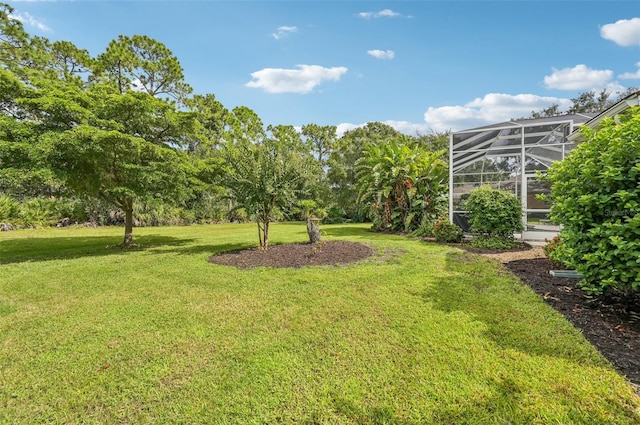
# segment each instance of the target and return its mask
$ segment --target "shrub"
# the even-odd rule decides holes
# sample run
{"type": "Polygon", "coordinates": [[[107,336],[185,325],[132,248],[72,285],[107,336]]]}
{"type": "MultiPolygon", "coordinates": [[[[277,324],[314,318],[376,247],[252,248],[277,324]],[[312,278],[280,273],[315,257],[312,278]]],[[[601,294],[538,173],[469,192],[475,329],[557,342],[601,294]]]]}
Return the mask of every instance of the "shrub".
{"type": "Polygon", "coordinates": [[[443,220],[438,220],[433,227],[433,233],[436,239],[436,241],[446,243],[458,243],[462,241],[463,235],[463,230],[458,226],[447,221],[443,220]]]}
{"type": "Polygon", "coordinates": [[[515,242],[512,236],[508,237],[500,236],[479,236],[473,238],[470,243],[470,245],[477,248],[494,249],[509,249],[515,247],[515,242]]]}
{"type": "Polygon", "coordinates": [[[434,237],[434,227],[437,222],[436,220],[431,220],[424,215],[420,224],[417,229],[410,234],[415,237],[434,237]]]}
{"type": "Polygon", "coordinates": [[[0,222],[10,222],[14,221],[18,218],[20,210],[20,204],[14,199],[9,196],[5,195],[0,195],[0,222]]]}
{"type": "Polygon", "coordinates": [[[470,193],[469,197],[465,203],[465,208],[469,213],[469,223],[473,234],[487,238],[498,237],[506,239],[513,239],[513,234],[522,230],[522,207],[517,197],[506,191],[494,189],[489,186],[482,186],[470,193]]]}
{"type": "Polygon", "coordinates": [[[332,205],[327,211],[327,215],[323,221],[324,223],[329,224],[336,224],[345,223],[351,221],[347,217],[347,213],[344,208],[336,205],[332,205]]]}
{"type": "Polygon", "coordinates": [[[604,119],[597,131],[586,128],[582,130],[587,140],[572,151],[563,161],[554,163],[548,172],[547,179],[551,184],[551,219],[563,225],[559,253],[569,266],[574,268],[585,277],[580,285],[588,292],[596,294],[604,293],[614,289],[627,293],[640,291],[640,184],[640,111],[640,107],[633,107],[618,118],[618,124],[611,118],[604,119]]]}

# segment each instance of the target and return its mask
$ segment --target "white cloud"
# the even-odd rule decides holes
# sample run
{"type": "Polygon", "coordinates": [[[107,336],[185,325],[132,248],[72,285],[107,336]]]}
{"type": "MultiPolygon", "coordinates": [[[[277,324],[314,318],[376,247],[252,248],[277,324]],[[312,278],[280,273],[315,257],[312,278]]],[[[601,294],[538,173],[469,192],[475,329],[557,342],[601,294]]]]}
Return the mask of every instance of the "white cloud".
{"type": "Polygon", "coordinates": [[[409,135],[416,136],[419,134],[426,134],[430,132],[431,128],[427,123],[414,123],[407,121],[402,121],[388,120],[383,122],[383,124],[386,124],[392,127],[396,130],[402,133],[409,135]]]}
{"type": "Polygon", "coordinates": [[[627,46],[640,45],[640,18],[636,17],[631,19],[623,19],[613,23],[607,24],[601,27],[600,34],[605,39],[610,40],[621,46],[627,46]]]}
{"type": "Polygon", "coordinates": [[[637,62],[636,65],[639,69],[637,71],[633,73],[631,72],[627,72],[622,74],[618,76],[618,78],[623,79],[640,79],[640,62],[637,62]]]}
{"type": "Polygon", "coordinates": [[[342,75],[349,70],[345,67],[335,67],[327,68],[317,65],[296,65],[297,69],[267,68],[254,72],[250,75],[254,80],[246,83],[246,87],[261,88],[268,93],[309,93],[318,85],[325,81],[339,81],[342,75]]]}
{"type": "Polygon", "coordinates": [[[450,130],[455,131],[507,121],[511,119],[530,115],[532,111],[537,111],[558,103],[561,110],[566,109],[571,105],[570,99],[551,97],[546,97],[530,94],[522,94],[514,95],[495,93],[490,93],[481,98],[477,98],[461,106],[445,106],[436,108],[432,107],[428,108],[424,115],[424,118],[428,128],[435,131],[443,131],[450,130]]]}
{"type": "Polygon", "coordinates": [[[377,12],[361,12],[356,15],[357,16],[366,19],[376,18],[389,17],[398,17],[402,16],[401,14],[390,9],[384,9],[377,12]]]}
{"type": "Polygon", "coordinates": [[[590,68],[583,64],[579,64],[572,68],[564,68],[560,70],[553,68],[552,74],[544,77],[545,88],[567,90],[581,90],[600,89],[607,86],[613,76],[613,71],[609,70],[595,70],[590,68]]]}
{"type": "Polygon", "coordinates": [[[394,51],[390,50],[383,50],[376,49],[372,50],[368,50],[367,53],[368,54],[373,57],[379,59],[393,59],[395,54],[394,55],[394,51]]]}
{"type": "Polygon", "coordinates": [[[275,33],[271,34],[272,37],[276,39],[280,39],[298,31],[298,28],[295,26],[280,26],[275,33]]]}
{"type": "Polygon", "coordinates": [[[35,28],[43,32],[53,32],[50,28],[40,21],[38,20],[27,12],[22,13],[13,13],[9,15],[10,18],[15,19],[23,23],[23,25],[27,25],[35,28]]]}
{"type": "Polygon", "coordinates": [[[338,138],[342,137],[347,131],[349,131],[353,130],[357,128],[364,127],[367,123],[359,124],[345,123],[341,123],[336,126],[336,133],[338,138]]]}

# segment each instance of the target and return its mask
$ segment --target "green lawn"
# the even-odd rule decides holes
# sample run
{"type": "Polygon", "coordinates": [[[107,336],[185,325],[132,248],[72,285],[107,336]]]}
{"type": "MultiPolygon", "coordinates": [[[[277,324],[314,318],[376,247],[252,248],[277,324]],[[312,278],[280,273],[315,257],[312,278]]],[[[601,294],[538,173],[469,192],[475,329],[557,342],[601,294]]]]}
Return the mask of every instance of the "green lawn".
{"type": "MultiPolygon", "coordinates": [[[[350,266],[243,270],[210,264],[206,260],[212,253],[257,245],[256,225],[229,225],[134,229],[140,249],[125,251],[108,247],[121,242],[122,228],[28,230],[0,233],[0,424],[56,423],[305,424],[631,424],[640,422],[640,399],[579,332],[506,271],[489,260],[452,248],[400,237],[370,233],[365,225],[322,226],[326,239],[348,239],[377,247],[379,256],[350,266]]],[[[272,243],[306,240],[304,224],[275,224],[272,229],[272,243]]]]}

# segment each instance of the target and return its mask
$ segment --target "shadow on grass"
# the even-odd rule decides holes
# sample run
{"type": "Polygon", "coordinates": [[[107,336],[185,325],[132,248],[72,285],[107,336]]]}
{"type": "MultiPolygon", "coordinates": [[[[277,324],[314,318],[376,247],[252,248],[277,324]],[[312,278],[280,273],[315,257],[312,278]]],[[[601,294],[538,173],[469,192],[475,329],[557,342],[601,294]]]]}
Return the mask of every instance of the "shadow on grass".
{"type": "MultiPolygon", "coordinates": [[[[152,251],[161,246],[179,247],[194,242],[194,239],[184,239],[158,235],[142,235],[135,238],[136,246],[124,249],[119,246],[123,238],[119,236],[82,236],[14,239],[3,241],[0,245],[0,265],[15,263],[44,261],[66,259],[74,259],[86,257],[106,256],[131,251],[152,251]]],[[[207,247],[210,251],[213,247],[207,247]]]]}
{"type": "Polygon", "coordinates": [[[333,224],[331,225],[321,225],[320,230],[322,235],[333,237],[348,237],[352,236],[365,237],[368,239],[374,239],[388,237],[389,233],[384,233],[372,231],[369,227],[357,227],[346,225],[333,224]]]}
{"type": "Polygon", "coordinates": [[[571,326],[559,326],[560,317],[554,317],[554,311],[545,312],[546,307],[540,304],[525,285],[518,281],[508,270],[501,268],[491,260],[463,251],[450,251],[446,257],[446,270],[450,276],[439,278],[421,294],[424,300],[445,313],[461,312],[469,317],[486,325],[486,337],[501,348],[510,348],[527,354],[562,358],[589,366],[602,366],[603,362],[593,355],[587,344],[579,344],[578,334],[571,331],[571,326]]]}
{"type": "Polygon", "coordinates": [[[408,424],[408,422],[399,420],[394,414],[392,409],[387,406],[361,406],[351,401],[338,396],[334,396],[333,401],[334,408],[337,412],[355,423],[364,424],[377,424],[400,425],[408,424]]]}
{"type": "Polygon", "coordinates": [[[245,242],[239,242],[237,243],[216,244],[214,245],[210,244],[202,245],[193,245],[185,247],[178,246],[169,248],[170,249],[163,248],[157,250],[164,253],[171,252],[180,255],[194,255],[207,254],[207,257],[229,252],[257,248],[257,244],[253,244],[245,242]]]}

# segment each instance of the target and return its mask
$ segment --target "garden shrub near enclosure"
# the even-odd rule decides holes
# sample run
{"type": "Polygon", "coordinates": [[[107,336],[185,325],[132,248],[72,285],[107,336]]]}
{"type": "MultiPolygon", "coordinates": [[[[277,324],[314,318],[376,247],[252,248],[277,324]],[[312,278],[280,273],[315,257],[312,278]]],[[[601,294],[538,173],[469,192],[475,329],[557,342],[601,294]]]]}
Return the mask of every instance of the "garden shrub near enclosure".
{"type": "Polygon", "coordinates": [[[557,248],[559,258],[563,258],[566,264],[584,275],[583,288],[591,293],[601,293],[613,290],[639,293],[640,284],[640,107],[633,107],[618,117],[619,123],[612,118],[605,118],[597,131],[588,128],[582,129],[587,140],[579,145],[564,161],[553,164],[546,176],[551,183],[553,204],[550,214],[553,220],[562,224],[561,242],[557,248]]]}
{"type": "Polygon", "coordinates": [[[522,206],[518,198],[510,192],[491,188],[488,184],[473,190],[465,202],[465,207],[469,214],[469,224],[474,237],[471,243],[475,247],[494,248],[510,248],[514,242],[514,233],[522,231],[522,206]]]}
{"type": "Polygon", "coordinates": [[[444,220],[437,220],[433,228],[433,235],[438,242],[451,243],[458,243],[462,241],[463,237],[463,230],[457,225],[444,220]]]}

